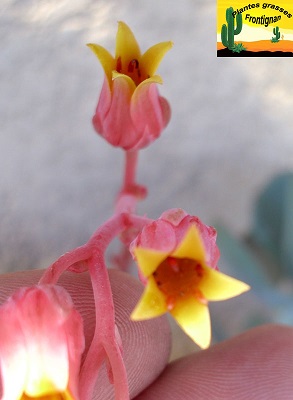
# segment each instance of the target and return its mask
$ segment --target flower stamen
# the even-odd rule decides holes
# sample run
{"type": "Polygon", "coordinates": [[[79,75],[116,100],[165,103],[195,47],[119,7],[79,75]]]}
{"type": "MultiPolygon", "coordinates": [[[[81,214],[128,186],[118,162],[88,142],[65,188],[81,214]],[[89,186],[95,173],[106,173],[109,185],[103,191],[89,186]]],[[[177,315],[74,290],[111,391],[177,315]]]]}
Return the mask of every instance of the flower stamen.
{"type": "Polygon", "coordinates": [[[135,70],[133,69],[137,69],[138,71],[139,67],[139,61],[137,59],[133,59],[129,62],[128,67],[128,72],[132,73],[135,70]]]}
{"type": "Polygon", "coordinates": [[[167,296],[166,302],[168,311],[172,311],[174,308],[176,304],[176,298],[173,296],[174,297],[170,296],[168,298],[167,296]]]}
{"type": "Polygon", "coordinates": [[[121,57],[120,55],[117,59],[116,66],[116,71],[119,73],[121,73],[122,69],[122,64],[121,57]]]}
{"type": "Polygon", "coordinates": [[[160,291],[164,293],[166,297],[166,302],[168,310],[171,311],[175,306],[178,300],[189,297],[195,297],[201,304],[207,304],[207,301],[200,290],[198,288],[199,283],[204,275],[204,270],[200,263],[195,260],[186,258],[167,257],[158,267],[154,273],[153,276],[160,291]]]}
{"type": "Polygon", "coordinates": [[[208,305],[208,301],[204,296],[202,292],[198,289],[195,289],[194,294],[195,297],[197,301],[198,301],[202,304],[204,305],[208,305]]]}

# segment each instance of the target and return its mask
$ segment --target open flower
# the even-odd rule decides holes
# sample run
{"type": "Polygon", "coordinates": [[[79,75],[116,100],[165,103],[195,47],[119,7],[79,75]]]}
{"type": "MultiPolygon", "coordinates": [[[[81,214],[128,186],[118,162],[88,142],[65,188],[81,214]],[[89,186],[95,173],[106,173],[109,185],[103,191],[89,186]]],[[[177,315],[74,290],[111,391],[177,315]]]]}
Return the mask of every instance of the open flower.
{"type": "Polygon", "coordinates": [[[131,246],[131,250],[138,264],[140,272],[146,283],[146,288],[131,316],[132,320],[142,320],[159,316],[169,311],[182,328],[200,347],[205,348],[209,346],[211,338],[210,318],[208,307],[208,302],[228,299],[249,290],[249,286],[218,271],[216,265],[219,255],[219,251],[215,242],[217,232],[212,228],[205,225],[196,217],[189,216],[182,210],[169,210],[162,215],[160,219],[145,227],[131,246]]]}
{"type": "Polygon", "coordinates": [[[28,288],[21,288],[0,307],[0,373],[2,385],[2,400],[54,399],[63,400],[75,400],[79,399],[78,390],[78,377],[81,357],[84,347],[83,325],[81,317],[74,308],[69,294],[61,287],[50,285],[44,285],[28,288]]]}
{"type": "Polygon", "coordinates": [[[162,42],[150,47],[142,56],[137,42],[130,28],[124,22],[119,22],[116,40],[116,52],[114,57],[102,46],[94,44],[88,44],[99,60],[106,75],[97,108],[93,120],[94,129],[100,134],[111,144],[127,150],[143,148],[157,138],[169,121],[171,113],[167,100],[159,96],[156,84],[162,82],[161,77],[154,74],[165,54],[172,46],[172,42],[162,42]]]}

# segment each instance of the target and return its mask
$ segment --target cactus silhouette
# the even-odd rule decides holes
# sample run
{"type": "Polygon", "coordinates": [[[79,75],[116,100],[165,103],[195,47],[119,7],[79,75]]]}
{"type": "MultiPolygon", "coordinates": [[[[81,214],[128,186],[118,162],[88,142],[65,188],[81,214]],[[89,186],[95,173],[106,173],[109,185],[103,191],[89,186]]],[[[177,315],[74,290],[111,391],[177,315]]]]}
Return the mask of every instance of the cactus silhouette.
{"type": "Polygon", "coordinates": [[[271,42],[275,43],[279,41],[280,37],[279,27],[278,26],[275,28],[273,28],[273,33],[275,36],[276,37],[272,37],[271,42]]]}
{"type": "Polygon", "coordinates": [[[232,50],[235,45],[234,39],[234,35],[238,35],[241,32],[242,28],[242,15],[237,13],[236,18],[236,28],[234,28],[234,22],[233,11],[234,13],[233,7],[231,7],[226,9],[226,16],[227,26],[226,24],[222,24],[221,35],[222,44],[229,49],[232,50]]]}

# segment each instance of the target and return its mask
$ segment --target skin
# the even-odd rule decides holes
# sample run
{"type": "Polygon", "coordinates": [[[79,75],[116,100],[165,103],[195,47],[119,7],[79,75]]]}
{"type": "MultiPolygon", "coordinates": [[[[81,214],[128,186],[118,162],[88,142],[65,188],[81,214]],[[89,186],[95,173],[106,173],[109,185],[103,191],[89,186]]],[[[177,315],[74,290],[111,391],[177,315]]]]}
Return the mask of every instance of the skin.
{"type": "MultiPolygon", "coordinates": [[[[131,399],[140,400],[155,400],[159,399],[178,400],[248,400],[292,399],[293,387],[292,373],[293,369],[293,328],[285,326],[271,325],[262,326],[249,330],[238,336],[168,364],[168,360],[171,344],[170,328],[165,317],[142,322],[130,322],[129,316],[142,292],[143,286],[130,276],[119,271],[111,270],[110,276],[116,312],[116,321],[123,343],[125,363],[128,374],[131,399]]],[[[94,307],[90,279],[86,273],[81,274],[65,273],[59,282],[68,290],[84,320],[86,342],[89,343],[94,327],[94,307]]],[[[37,283],[43,271],[28,271],[0,276],[0,304],[20,286],[29,286],[37,283]]],[[[94,400],[113,400],[112,388],[108,381],[106,370],[102,369],[99,375],[94,400]]]]}

